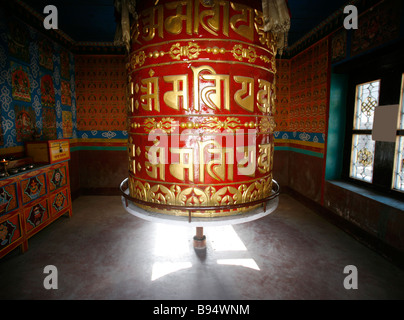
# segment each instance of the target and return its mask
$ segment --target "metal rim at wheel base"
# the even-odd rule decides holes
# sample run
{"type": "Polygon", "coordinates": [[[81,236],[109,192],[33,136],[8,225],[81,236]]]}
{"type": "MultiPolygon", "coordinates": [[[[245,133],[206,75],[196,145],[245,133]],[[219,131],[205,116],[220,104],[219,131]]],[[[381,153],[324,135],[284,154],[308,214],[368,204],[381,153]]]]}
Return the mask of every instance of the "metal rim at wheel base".
{"type": "Polygon", "coordinates": [[[161,223],[189,226],[196,226],[201,227],[219,225],[232,225],[252,221],[263,217],[273,212],[278,207],[280,189],[279,184],[274,180],[272,180],[274,187],[271,194],[266,198],[253,201],[246,203],[221,206],[183,206],[152,203],[131,197],[128,188],[124,189],[124,185],[128,183],[128,177],[121,182],[120,189],[122,195],[121,200],[126,211],[135,216],[149,221],[161,223]],[[262,205],[245,213],[228,216],[216,217],[192,217],[192,211],[223,210],[227,210],[250,206],[255,206],[260,204],[262,205]],[[143,205],[160,209],[182,210],[190,212],[188,217],[171,215],[145,210],[135,204],[143,205]]]}

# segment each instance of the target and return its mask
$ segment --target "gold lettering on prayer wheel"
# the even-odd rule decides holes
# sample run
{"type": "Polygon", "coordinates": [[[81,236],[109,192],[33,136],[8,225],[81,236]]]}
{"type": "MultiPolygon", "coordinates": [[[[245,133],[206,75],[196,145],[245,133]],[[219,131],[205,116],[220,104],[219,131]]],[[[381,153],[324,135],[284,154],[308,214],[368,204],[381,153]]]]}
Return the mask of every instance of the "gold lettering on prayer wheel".
{"type": "Polygon", "coordinates": [[[189,216],[188,210],[180,210],[177,206],[205,207],[230,205],[229,209],[192,211],[192,217],[218,217],[244,213],[254,208],[251,202],[266,198],[272,193],[272,168],[274,148],[273,138],[275,103],[276,42],[272,34],[264,31],[261,1],[188,0],[180,1],[159,0],[155,6],[152,1],[139,1],[136,8],[138,19],[131,25],[131,47],[127,66],[128,74],[128,123],[129,193],[132,198],[142,200],[141,208],[170,215],[189,216]],[[168,205],[158,208],[149,206],[144,202],[168,205]],[[240,207],[230,207],[236,204],[247,204],[240,207]]]}

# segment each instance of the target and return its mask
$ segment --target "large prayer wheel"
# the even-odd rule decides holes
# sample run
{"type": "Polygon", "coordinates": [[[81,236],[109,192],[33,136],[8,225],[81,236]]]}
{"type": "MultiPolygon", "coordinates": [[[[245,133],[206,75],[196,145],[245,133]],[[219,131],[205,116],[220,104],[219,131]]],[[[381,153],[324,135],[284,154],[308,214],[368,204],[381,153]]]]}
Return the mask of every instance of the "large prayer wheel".
{"type": "Polygon", "coordinates": [[[261,1],[249,0],[224,1],[220,0],[199,0],[177,1],[162,0],[158,1],[138,1],[136,5],[137,18],[131,27],[131,40],[128,64],[128,146],[129,170],[127,199],[133,200],[136,205],[144,210],[169,216],[193,218],[215,218],[237,216],[250,212],[274,197],[272,171],[274,144],[273,138],[275,105],[276,42],[272,34],[264,31],[261,1]]]}

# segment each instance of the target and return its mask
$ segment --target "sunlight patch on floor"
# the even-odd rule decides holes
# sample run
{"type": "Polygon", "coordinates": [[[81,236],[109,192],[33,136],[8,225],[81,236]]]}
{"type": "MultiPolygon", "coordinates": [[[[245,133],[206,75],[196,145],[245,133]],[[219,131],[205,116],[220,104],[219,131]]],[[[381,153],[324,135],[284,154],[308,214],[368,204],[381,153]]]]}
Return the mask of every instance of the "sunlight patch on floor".
{"type": "MultiPolygon", "coordinates": [[[[178,226],[160,224],[156,224],[155,235],[153,235],[155,241],[155,245],[153,253],[156,261],[153,265],[151,279],[153,281],[175,272],[192,268],[192,263],[187,261],[191,254],[195,254],[192,247],[193,235],[189,228],[178,226]]],[[[215,260],[218,265],[230,265],[248,268],[259,271],[260,269],[255,260],[251,258],[244,258],[248,251],[245,245],[232,226],[227,226],[217,226],[204,228],[204,233],[207,238],[207,250],[213,250],[208,255],[216,255],[220,256],[226,252],[232,252],[233,258],[220,259],[215,260]],[[237,256],[240,251],[239,259],[237,256]]]]}
{"type": "Polygon", "coordinates": [[[155,240],[154,255],[161,257],[170,256],[168,257],[183,255],[190,255],[190,250],[189,240],[190,234],[189,229],[185,227],[169,225],[160,224],[156,224],[155,236],[155,240]]]}
{"type": "Polygon", "coordinates": [[[225,226],[206,228],[205,234],[212,245],[212,249],[216,251],[248,251],[244,244],[231,225],[227,225],[229,226],[225,226]]]}

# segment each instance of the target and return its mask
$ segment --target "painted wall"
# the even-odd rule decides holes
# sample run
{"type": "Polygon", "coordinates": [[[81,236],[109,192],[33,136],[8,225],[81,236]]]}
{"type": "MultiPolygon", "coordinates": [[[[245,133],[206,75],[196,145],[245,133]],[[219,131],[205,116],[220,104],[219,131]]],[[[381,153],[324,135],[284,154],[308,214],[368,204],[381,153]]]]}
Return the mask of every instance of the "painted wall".
{"type": "Polygon", "coordinates": [[[327,125],[327,117],[329,73],[328,39],[323,39],[291,59],[277,60],[277,111],[275,117],[277,125],[275,136],[274,177],[281,185],[291,188],[305,196],[320,203],[324,167],[325,147],[327,125]]]}
{"type": "Polygon", "coordinates": [[[0,7],[0,93],[1,115],[0,138],[0,154],[24,156],[24,141],[33,139],[34,133],[41,133],[40,139],[49,139],[66,138],[70,140],[71,154],[70,168],[71,186],[73,198],[85,193],[118,194],[119,183],[127,176],[126,141],[127,143],[125,99],[126,81],[125,55],[77,55],[68,50],[43,29],[36,29],[19,18],[6,13],[0,7]]]}
{"type": "Polygon", "coordinates": [[[126,138],[126,70],[125,65],[127,57],[118,55],[114,56],[110,55],[76,55],[76,84],[77,88],[76,92],[78,105],[77,112],[77,124],[79,132],[79,137],[84,139],[93,138],[126,138]]]}
{"type": "Polygon", "coordinates": [[[22,152],[25,140],[32,140],[34,134],[38,133],[44,139],[66,138],[71,139],[77,137],[76,122],[76,111],[74,61],[74,55],[59,44],[50,39],[45,32],[41,32],[29,26],[19,19],[9,15],[0,9],[0,92],[1,114],[0,154],[22,152]]]}
{"type": "Polygon", "coordinates": [[[80,192],[86,194],[119,194],[118,188],[121,181],[127,177],[127,142],[126,119],[126,57],[122,55],[76,55],[76,68],[77,126],[79,140],[73,145],[73,149],[77,154],[79,159],[77,163],[80,180],[80,192]]]}

